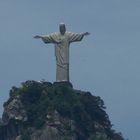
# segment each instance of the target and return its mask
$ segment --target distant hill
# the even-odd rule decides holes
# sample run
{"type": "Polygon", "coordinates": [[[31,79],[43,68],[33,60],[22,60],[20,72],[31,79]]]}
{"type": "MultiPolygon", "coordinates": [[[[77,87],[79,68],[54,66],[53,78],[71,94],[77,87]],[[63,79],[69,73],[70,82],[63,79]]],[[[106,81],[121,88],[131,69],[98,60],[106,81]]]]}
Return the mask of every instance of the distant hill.
{"type": "Polygon", "coordinates": [[[7,102],[4,103],[4,110],[2,118],[0,121],[0,140],[124,140],[121,133],[117,133],[111,128],[112,126],[108,116],[105,110],[104,102],[100,97],[94,96],[89,92],[82,91],[73,89],[72,84],[68,82],[59,82],[52,83],[44,81],[40,82],[34,81],[27,81],[23,83],[22,82],[21,87],[13,87],[10,91],[10,96],[7,102]]]}

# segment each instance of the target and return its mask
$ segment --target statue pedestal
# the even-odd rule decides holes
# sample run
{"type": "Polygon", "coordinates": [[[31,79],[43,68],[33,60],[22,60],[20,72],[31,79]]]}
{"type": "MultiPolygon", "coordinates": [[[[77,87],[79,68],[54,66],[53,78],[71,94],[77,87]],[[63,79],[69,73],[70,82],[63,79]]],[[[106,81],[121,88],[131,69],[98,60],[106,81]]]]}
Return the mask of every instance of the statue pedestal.
{"type": "Polygon", "coordinates": [[[69,81],[61,81],[59,82],[54,82],[53,85],[56,86],[60,86],[58,87],[62,86],[66,86],[72,88],[73,88],[72,82],[71,84],[69,81]]]}

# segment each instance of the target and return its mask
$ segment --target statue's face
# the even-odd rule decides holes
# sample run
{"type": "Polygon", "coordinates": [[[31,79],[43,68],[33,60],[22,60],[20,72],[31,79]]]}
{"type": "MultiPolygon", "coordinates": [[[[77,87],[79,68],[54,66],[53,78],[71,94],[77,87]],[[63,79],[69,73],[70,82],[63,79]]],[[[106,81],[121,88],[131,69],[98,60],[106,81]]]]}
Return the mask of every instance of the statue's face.
{"type": "Polygon", "coordinates": [[[66,30],[65,24],[60,24],[59,28],[60,30],[60,32],[63,36],[65,34],[66,30]]]}

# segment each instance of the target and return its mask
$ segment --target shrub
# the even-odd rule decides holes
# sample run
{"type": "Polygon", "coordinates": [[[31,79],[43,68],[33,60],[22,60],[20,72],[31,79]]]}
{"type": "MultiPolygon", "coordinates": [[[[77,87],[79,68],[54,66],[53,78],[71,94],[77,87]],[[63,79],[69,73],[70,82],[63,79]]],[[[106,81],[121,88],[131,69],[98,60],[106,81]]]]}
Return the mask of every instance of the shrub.
{"type": "Polygon", "coordinates": [[[28,128],[27,130],[24,130],[21,136],[21,140],[31,140],[31,132],[28,128]]]}

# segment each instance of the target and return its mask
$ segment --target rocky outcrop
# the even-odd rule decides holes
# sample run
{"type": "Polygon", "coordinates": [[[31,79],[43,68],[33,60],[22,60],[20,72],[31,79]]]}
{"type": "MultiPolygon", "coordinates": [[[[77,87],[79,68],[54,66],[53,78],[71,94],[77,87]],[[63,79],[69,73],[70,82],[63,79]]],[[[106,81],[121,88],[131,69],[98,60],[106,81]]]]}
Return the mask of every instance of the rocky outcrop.
{"type": "Polygon", "coordinates": [[[27,119],[27,114],[25,109],[20,99],[20,96],[18,95],[16,96],[12,99],[10,100],[12,101],[8,101],[10,102],[4,105],[5,110],[4,108],[3,118],[3,122],[7,124],[9,121],[9,120],[13,120],[11,119],[21,121],[26,121],[27,119]]]}
{"type": "Polygon", "coordinates": [[[109,138],[115,140],[114,135],[120,138],[116,140],[124,140],[122,136],[114,132],[111,128],[111,124],[108,116],[105,111],[104,101],[99,97],[93,96],[91,93],[73,89],[72,84],[68,82],[58,82],[52,83],[44,81],[27,81],[22,83],[21,87],[13,87],[10,91],[10,97],[7,102],[4,103],[4,110],[2,118],[0,121],[0,140],[91,140],[96,138],[94,137],[102,137],[107,140],[109,138]]]}

